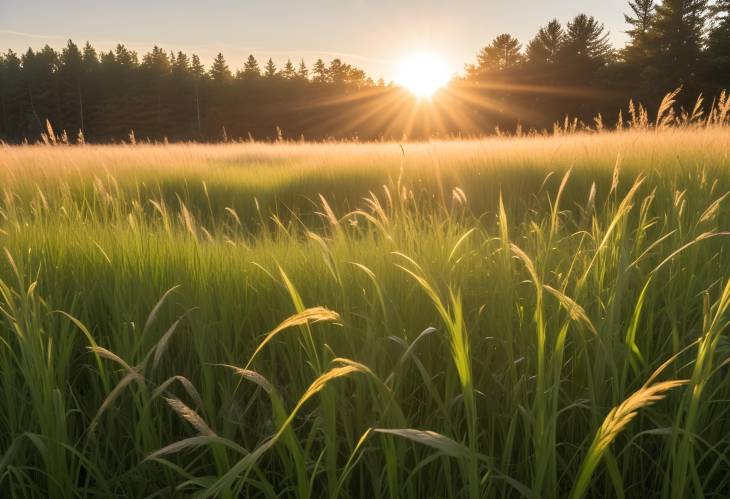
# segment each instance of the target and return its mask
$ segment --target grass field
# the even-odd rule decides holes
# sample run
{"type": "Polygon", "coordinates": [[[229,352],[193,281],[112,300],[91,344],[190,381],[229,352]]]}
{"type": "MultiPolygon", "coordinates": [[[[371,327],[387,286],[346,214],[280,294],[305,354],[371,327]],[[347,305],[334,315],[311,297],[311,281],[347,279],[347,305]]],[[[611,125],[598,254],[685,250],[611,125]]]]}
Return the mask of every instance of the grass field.
{"type": "Polygon", "coordinates": [[[158,497],[199,495],[210,497],[713,497],[730,496],[730,341],[730,128],[718,126],[423,143],[38,146],[0,147],[0,374],[0,497],[158,497]]]}

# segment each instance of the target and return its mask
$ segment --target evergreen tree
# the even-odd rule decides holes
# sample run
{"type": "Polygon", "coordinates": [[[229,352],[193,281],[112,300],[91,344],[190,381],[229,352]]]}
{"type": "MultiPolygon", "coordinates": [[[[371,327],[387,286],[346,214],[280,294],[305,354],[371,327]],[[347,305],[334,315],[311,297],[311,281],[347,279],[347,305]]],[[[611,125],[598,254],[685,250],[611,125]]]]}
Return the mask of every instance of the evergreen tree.
{"type": "Polygon", "coordinates": [[[211,79],[215,82],[219,84],[230,82],[232,79],[232,74],[228,66],[222,53],[218,53],[213,63],[209,72],[211,79]]]}
{"type": "Polygon", "coordinates": [[[545,26],[540,28],[536,36],[528,43],[526,51],[527,60],[531,63],[542,65],[553,65],[557,63],[560,50],[562,45],[564,33],[562,26],[557,19],[553,19],[545,26]]]}
{"type": "Polygon", "coordinates": [[[309,71],[303,58],[300,62],[297,73],[297,75],[300,79],[304,80],[308,80],[309,78],[309,71]]]}
{"type": "Polygon", "coordinates": [[[328,81],[327,68],[325,64],[321,58],[318,58],[313,67],[313,72],[314,76],[313,81],[320,83],[325,83],[328,81]]]}
{"type": "Polygon", "coordinates": [[[23,70],[21,66],[21,60],[15,52],[9,50],[4,56],[0,57],[0,112],[2,116],[0,123],[0,138],[7,140],[19,140],[28,134],[27,112],[23,103],[26,101],[23,80],[23,70]]]}
{"type": "Polygon", "coordinates": [[[179,120],[175,117],[173,100],[175,96],[172,91],[172,66],[169,55],[160,47],[154,45],[153,50],[143,56],[140,68],[140,86],[146,90],[143,95],[135,96],[135,102],[137,106],[134,111],[135,131],[141,135],[161,139],[166,137],[174,131],[174,127],[179,120]]]}
{"type": "Polygon", "coordinates": [[[716,17],[715,24],[711,30],[708,38],[707,55],[708,78],[715,87],[715,90],[724,89],[730,89],[730,0],[719,0],[713,7],[713,13],[716,17]]]}
{"type": "Polygon", "coordinates": [[[289,80],[293,80],[297,75],[295,67],[290,59],[288,59],[281,72],[282,77],[289,80]]]}
{"type": "Polygon", "coordinates": [[[34,52],[30,47],[21,58],[27,97],[35,128],[31,135],[37,135],[46,131],[45,121],[49,120],[55,128],[60,120],[60,101],[54,76],[59,64],[59,58],[57,52],[47,45],[40,52],[34,52]]]}
{"type": "Polygon", "coordinates": [[[264,76],[267,78],[272,79],[276,77],[277,75],[277,70],[275,65],[272,59],[270,58],[269,58],[264,69],[264,76]]]}
{"type": "Polygon", "coordinates": [[[193,82],[193,86],[195,102],[195,126],[198,138],[202,135],[201,103],[200,102],[200,87],[206,76],[205,69],[197,55],[193,54],[191,58],[190,72],[193,82]]]}
{"type": "Polygon", "coordinates": [[[70,40],[60,54],[58,75],[60,90],[62,113],[60,127],[67,130],[83,131],[84,127],[84,102],[82,88],[82,79],[84,75],[83,56],[77,45],[70,40]]]}
{"type": "Polygon", "coordinates": [[[8,84],[8,71],[4,54],[0,54],[0,112],[2,120],[0,122],[0,139],[8,140],[9,128],[9,122],[7,114],[7,104],[8,84]]]}
{"type": "Polygon", "coordinates": [[[171,70],[171,61],[166,52],[158,46],[154,46],[151,52],[143,56],[142,68],[153,73],[157,76],[162,76],[168,74],[171,70]]]}
{"type": "Polygon", "coordinates": [[[82,58],[84,67],[86,72],[89,73],[97,69],[100,62],[96,51],[92,45],[87,41],[84,47],[83,52],[82,58]]]}
{"type": "Polygon", "coordinates": [[[191,58],[179,50],[176,55],[170,54],[171,67],[171,81],[168,86],[168,96],[164,99],[170,115],[170,123],[166,124],[167,133],[173,135],[195,132],[199,129],[197,117],[199,110],[199,102],[198,83],[192,73],[191,58]]]}
{"type": "Polygon", "coordinates": [[[59,58],[59,73],[65,77],[70,77],[75,82],[80,79],[83,63],[83,56],[77,45],[70,40],[68,40],[67,45],[62,51],[59,58]]]}
{"type": "Polygon", "coordinates": [[[109,90],[118,94],[130,94],[134,93],[134,88],[137,83],[139,64],[137,52],[128,50],[123,44],[118,44],[115,49],[113,56],[107,60],[112,63],[111,69],[107,74],[107,83],[109,90]]]}
{"type": "Polygon", "coordinates": [[[348,75],[349,69],[348,65],[344,64],[341,59],[335,58],[330,62],[329,66],[326,71],[328,81],[335,84],[342,85],[346,83],[348,75]]]}
{"type": "Polygon", "coordinates": [[[580,14],[568,23],[559,55],[561,70],[566,78],[570,81],[579,84],[585,84],[591,82],[595,77],[598,70],[602,68],[610,61],[612,54],[612,49],[608,41],[608,33],[604,31],[604,26],[592,17],[584,14],[580,14]]]}
{"type": "Polygon", "coordinates": [[[521,45],[519,41],[507,33],[498,35],[488,46],[481,49],[477,56],[477,64],[473,66],[468,67],[468,75],[475,78],[491,73],[504,71],[513,68],[522,62],[521,45]]]}
{"type": "Polygon", "coordinates": [[[372,79],[367,77],[367,74],[362,69],[352,66],[348,64],[347,80],[346,81],[347,85],[357,88],[367,87],[374,86],[374,83],[372,79]]]}
{"type": "Polygon", "coordinates": [[[704,25],[707,15],[707,0],[664,0],[657,6],[654,20],[648,34],[650,47],[651,68],[646,77],[656,85],[664,88],[658,89],[660,93],[680,85],[692,85],[696,76],[701,63],[704,25]]]}
{"type": "Polygon", "coordinates": [[[257,61],[251,53],[244,64],[244,68],[242,74],[242,76],[248,79],[256,79],[260,77],[261,73],[259,65],[257,61]]]}
{"type": "Polygon", "coordinates": [[[82,66],[81,89],[83,96],[83,112],[81,113],[83,117],[82,132],[85,140],[87,135],[92,139],[97,128],[99,103],[103,96],[102,86],[103,76],[99,55],[92,45],[87,41],[84,46],[82,52],[82,66]]]}
{"type": "Polygon", "coordinates": [[[629,42],[622,52],[623,57],[626,62],[636,64],[640,64],[645,62],[648,56],[648,35],[654,16],[654,0],[629,0],[629,7],[631,10],[631,14],[624,14],[624,18],[626,22],[631,27],[626,32],[630,38],[629,42]]]}
{"type": "Polygon", "coordinates": [[[199,56],[193,53],[191,57],[190,70],[190,74],[192,75],[193,79],[199,81],[205,78],[205,70],[204,66],[201,62],[199,56]]]}
{"type": "Polygon", "coordinates": [[[114,60],[118,66],[122,66],[128,68],[132,68],[138,66],[138,57],[136,52],[128,50],[123,44],[117,44],[114,54],[114,60]]]}
{"type": "Polygon", "coordinates": [[[109,50],[111,51],[107,52],[102,52],[99,57],[99,63],[104,66],[106,71],[110,68],[116,64],[116,57],[114,51],[109,50]]]}
{"type": "Polygon", "coordinates": [[[178,81],[186,79],[190,74],[190,60],[187,55],[180,51],[179,51],[175,57],[171,57],[172,65],[172,69],[171,67],[173,77],[178,81]]]}
{"type": "MultiPolygon", "coordinates": [[[[223,125],[230,136],[245,136],[249,131],[256,136],[271,137],[277,125],[283,125],[285,135],[314,137],[342,136],[352,116],[371,116],[378,99],[392,95],[393,88],[380,79],[378,91],[353,95],[353,99],[338,99],[340,93],[353,93],[376,84],[360,69],[336,58],[327,66],[320,58],[311,69],[313,85],[308,84],[310,72],[303,60],[298,66],[288,60],[279,73],[271,59],[265,67],[268,80],[260,80],[261,69],[252,54],[244,63],[236,84],[227,84],[233,76],[220,53],[208,73],[196,55],[170,54],[155,46],[143,59],[120,43],[114,50],[99,53],[88,43],[81,49],[71,41],[58,53],[48,45],[37,52],[30,49],[21,57],[10,51],[0,56],[0,139],[10,141],[37,140],[48,119],[57,133],[65,129],[72,138],[80,128],[89,142],[125,139],[132,128],[138,137],[203,140],[219,136],[223,125]],[[334,104],[304,111],[310,102],[330,99],[334,104]]],[[[645,48],[646,64],[616,64],[602,25],[586,15],[577,16],[565,29],[555,20],[542,27],[526,47],[526,58],[521,54],[519,42],[509,35],[500,35],[484,48],[470,74],[497,85],[466,85],[449,98],[458,106],[484,98],[490,99],[490,108],[472,109],[474,132],[514,126],[517,115],[525,126],[546,127],[566,113],[587,121],[598,111],[613,111],[638,94],[645,103],[681,82],[695,85],[683,93],[693,98],[700,90],[712,95],[730,83],[730,0],[714,0],[713,20],[706,32],[707,0],[663,0],[652,16],[650,0],[631,0],[627,23],[632,42],[622,55],[639,46],[645,48]],[[590,88],[592,94],[551,90],[557,86],[590,88]]],[[[463,131],[458,124],[445,119],[446,134],[463,131]]],[[[368,123],[373,138],[384,134],[382,125],[368,123]]],[[[387,129],[397,130],[402,120],[395,114],[387,129]]]]}

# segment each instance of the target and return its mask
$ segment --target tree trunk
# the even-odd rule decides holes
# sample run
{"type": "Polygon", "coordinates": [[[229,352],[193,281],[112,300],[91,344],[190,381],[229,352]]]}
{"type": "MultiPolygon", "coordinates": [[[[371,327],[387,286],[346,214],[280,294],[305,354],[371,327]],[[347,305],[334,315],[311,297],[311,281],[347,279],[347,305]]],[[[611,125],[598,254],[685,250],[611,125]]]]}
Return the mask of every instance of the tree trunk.
{"type": "Polygon", "coordinates": [[[77,77],[77,88],[79,104],[80,122],[81,133],[84,134],[85,130],[84,119],[83,98],[81,88],[80,77],[77,77]]]}

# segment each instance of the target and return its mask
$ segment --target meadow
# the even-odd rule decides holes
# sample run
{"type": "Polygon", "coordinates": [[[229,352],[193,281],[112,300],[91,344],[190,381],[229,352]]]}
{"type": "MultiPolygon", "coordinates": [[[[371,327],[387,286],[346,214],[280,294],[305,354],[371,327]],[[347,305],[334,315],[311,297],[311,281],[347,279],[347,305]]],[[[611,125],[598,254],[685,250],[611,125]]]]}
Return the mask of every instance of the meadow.
{"type": "Polygon", "coordinates": [[[710,120],[689,120],[679,127],[662,120],[619,130],[569,133],[569,125],[554,135],[407,143],[271,143],[0,146],[0,484],[1,497],[576,497],[730,497],[730,195],[730,133],[727,102],[710,120]]]}

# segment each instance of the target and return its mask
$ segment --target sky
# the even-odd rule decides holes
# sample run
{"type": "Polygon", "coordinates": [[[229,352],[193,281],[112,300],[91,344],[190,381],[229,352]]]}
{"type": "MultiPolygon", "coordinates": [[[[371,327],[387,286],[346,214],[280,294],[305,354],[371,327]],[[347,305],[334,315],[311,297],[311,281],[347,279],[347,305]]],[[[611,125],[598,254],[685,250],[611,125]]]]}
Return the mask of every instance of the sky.
{"type": "Polygon", "coordinates": [[[420,0],[274,0],[264,1],[242,0],[126,0],[122,2],[107,0],[0,0],[0,51],[24,52],[28,47],[39,48],[46,44],[60,49],[69,38],[80,44],[90,41],[98,50],[109,50],[120,42],[142,54],[157,45],[165,49],[198,54],[206,65],[221,51],[232,69],[240,68],[248,54],[253,53],[261,63],[271,57],[279,66],[289,58],[297,62],[303,58],[310,67],[319,56],[326,61],[336,57],[363,69],[373,78],[394,79],[398,72],[398,62],[414,53],[429,52],[443,58],[453,73],[461,72],[465,64],[473,62],[478,51],[500,33],[508,32],[526,44],[543,24],[555,17],[564,23],[580,12],[595,16],[610,32],[610,41],[619,47],[625,42],[623,14],[627,9],[627,0],[420,0]]]}

